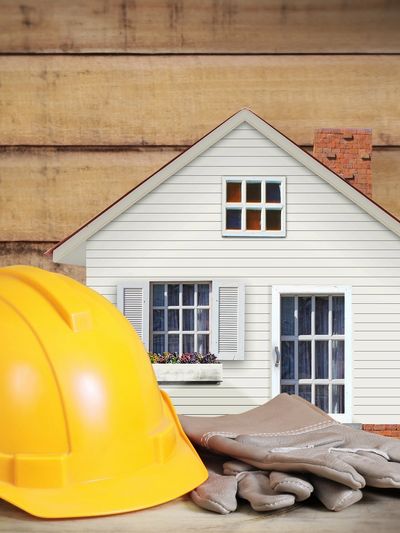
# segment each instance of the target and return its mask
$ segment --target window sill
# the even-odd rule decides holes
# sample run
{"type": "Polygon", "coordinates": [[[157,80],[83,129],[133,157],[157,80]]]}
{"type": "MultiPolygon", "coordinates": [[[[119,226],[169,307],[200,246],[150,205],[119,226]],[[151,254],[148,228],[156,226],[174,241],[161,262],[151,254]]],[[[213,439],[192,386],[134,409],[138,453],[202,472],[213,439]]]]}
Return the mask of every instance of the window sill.
{"type": "Polygon", "coordinates": [[[158,382],[221,382],[223,379],[223,364],[163,364],[157,363],[152,365],[158,382]]]}

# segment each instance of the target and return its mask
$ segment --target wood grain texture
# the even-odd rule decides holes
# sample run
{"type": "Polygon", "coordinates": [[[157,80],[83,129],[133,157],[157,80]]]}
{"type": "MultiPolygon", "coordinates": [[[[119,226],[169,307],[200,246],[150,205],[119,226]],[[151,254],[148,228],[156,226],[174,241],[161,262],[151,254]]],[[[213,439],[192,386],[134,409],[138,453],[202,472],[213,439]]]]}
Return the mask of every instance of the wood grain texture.
{"type": "Polygon", "coordinates": [[[8,151],[0,152],[0,169],[1,183],[0,206],[0,240],[7,241],[19,240],[56,241],[73,231],[88,219],[96,215],[180,152],[172,150],[143,151],[68,152],[49,149],[20,152],[8,151]]]}
{"type": "MultiPolygon", "coordinates": [[[[0,152],[1,193],[0,198],[0,241],[57,241],[76,229],[88,219],[96,215],[117,199],[167,162],[181,152],[170,149],[156,149],[113,151],[61,151],[53,149],[36,149],[23,151],[9,150],[0,152]]],[[[387,209],[400,216],[400,182],[398,178],[398,170],[400,166],[400,149],[386,149],[373,152],[373,185],[374,199],[387,209]]]]}
{"type": "Polygon", "coordinates": [[[311,499],[288,508],[268,513],[253,511],[248,503],[240,498],[237,511],[227,515],[221,515],[203,510],[195,505],[187,494],[167,503],[143,510],[111,516],[75,519],[53,520],[45,520],[31,516],[23,511],[4,501],[0,501],[0,533],[152,533],[158,531],[165,533],[176,533],[178,526],[180,531],[195,533],[207,531],[214,533],[258,533],[266,531],[273,533],[297,533],[309,530],[312,523],[314,529],[325,533],[350,532],[376,533],[377,525],[386,533],[397,533],[400,516],[397,493],[393,490],[365,489],[363,493],[363,500],[340,513],[328,512],[316,498],[311,499]]]}
{"type": "Polygon", "coordinates": [[[85,279],[85,268],[83,267],[61,264],[54,264],[51,259],[43,254],[54,243],[48,242],[0,242],[0,267],[19,264],[23,264],[40,267],[50,271],[63,273],[79,281],[84,283],[85,279]]]}
{"type": "Polygon", "coordinates": [[[354,0],[347,2],[332,0],[325,2],[318,0],[181,0],[111,0],[107,1],[91,0],[23,0],[2,0],[0,23],[0,52],[80,52],[187,53],[250,52],[254,53],[367,52],[399,52],[398,28],[400,24],[400,3],[381,0],[354,0]]]}
{"type": "Polygon", "coordinates": [[[375,145],[400,145],[400,62],[397,56],[275,56],[235,56],[228,59],[223,56],[126,57],[42,56],[38,57],[1,57],[0,62],[0,145],[189,145],[242,107],[249,107],[300,145],[312,144],[314,128],[322,127],[373,127],[375,145]]]}

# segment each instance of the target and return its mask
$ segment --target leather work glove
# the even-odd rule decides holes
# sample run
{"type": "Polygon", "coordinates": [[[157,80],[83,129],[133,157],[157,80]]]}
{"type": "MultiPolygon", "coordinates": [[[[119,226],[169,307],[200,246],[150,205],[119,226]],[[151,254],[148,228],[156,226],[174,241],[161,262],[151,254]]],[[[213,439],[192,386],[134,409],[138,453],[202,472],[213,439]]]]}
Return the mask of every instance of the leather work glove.
{"type": "Polygon", "coordinates": [[[273,511],[292,506],[297,501],[302,501],[308,498],[313,490],[312,485],[302,478],[276,472],[268,472],[257,469],[239,461],[229,461],[224,463],[224,458],[215,454],[204,453],[200,451],[200,455],[208,470],[210,476],[204,483],[191,492],[190,497],[200,507],[222,514],[227,514],[236,510],[237,506],[237,496],[247,500],[255,511],[273,511]]]}
{"type": "Polygon", "coordinates": [[[375,435],[340,424],[312,404],[297,396],[281,394],[265,404],[241,414],[216,417],[194,417],[182,415],[180,419],[184,430],[193,443],[214,452],[237,459],[263,470],[286,472],[308,473],[346,486],[356,491],[366,485],[385,488],[400,487],[400,442],[395,439],[375,435]]]}

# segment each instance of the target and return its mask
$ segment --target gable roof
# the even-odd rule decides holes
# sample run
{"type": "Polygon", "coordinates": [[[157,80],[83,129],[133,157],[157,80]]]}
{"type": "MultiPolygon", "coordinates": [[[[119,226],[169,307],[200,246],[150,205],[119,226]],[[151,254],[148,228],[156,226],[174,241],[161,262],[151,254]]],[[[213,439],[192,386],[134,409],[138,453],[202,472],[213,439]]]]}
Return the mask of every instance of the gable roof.
{"type": "Polygon", "coordinates": [[[186,150],[139,184],[57,244],[44,253],[52,256],[54,262],[85,265],[85,242],[102,228],[169,178],[237,127],[246,122],[311,171],[320,177],[393,232],[400,237],[400,220],[365,195],[287,137],[249,109],[242,109],[215,128],[186,150]]]}

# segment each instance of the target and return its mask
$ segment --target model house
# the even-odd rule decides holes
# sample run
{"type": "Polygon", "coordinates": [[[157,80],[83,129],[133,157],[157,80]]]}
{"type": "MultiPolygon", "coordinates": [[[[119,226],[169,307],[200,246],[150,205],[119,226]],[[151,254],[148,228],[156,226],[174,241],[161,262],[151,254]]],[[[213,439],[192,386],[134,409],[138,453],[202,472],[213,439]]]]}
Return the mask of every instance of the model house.
{"type": "Polygon", "coordinates": [[[87,284],[120,308],[137,331],[150,352],[214,352],[223,363],[223,380],[219,383],[175,383],[165,387],[179,413],[215,415],[240,412],[260,404],[282,391],[299,394],[342,421],[365,423],[400,423],[400,221],[371,200],[371,132],[367,130],[318,130],[313,157],[249,110],[241,110],[56,246],[51,251],[54,262],[87,265],[87,284]]]}

